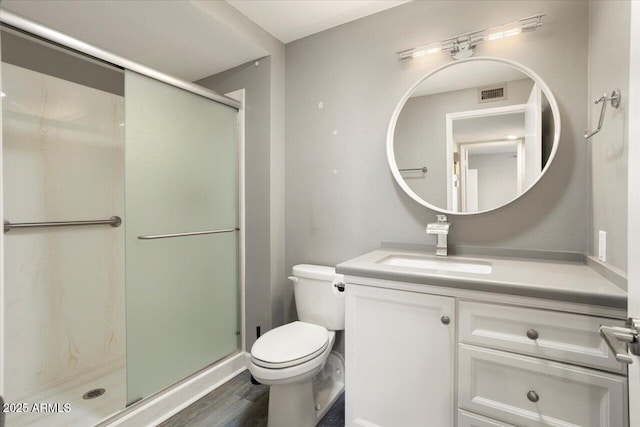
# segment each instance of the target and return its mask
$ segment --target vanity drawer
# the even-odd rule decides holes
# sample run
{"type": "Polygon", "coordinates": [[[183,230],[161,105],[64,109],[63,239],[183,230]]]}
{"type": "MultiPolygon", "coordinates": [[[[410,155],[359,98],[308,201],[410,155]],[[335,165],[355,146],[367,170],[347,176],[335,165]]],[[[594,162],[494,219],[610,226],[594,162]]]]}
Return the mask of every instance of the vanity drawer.
{"type": "Polygon", "coordinates": [[[462,408],[520,426],[542,426],[625,427],[627,423],[627,379],[621,376],[554,362],[478,347],[459,344],[458,404],[462,408]]]}
{"type": "Polygon", "coordinates": [[[624,326],[624,321],[583,315],[502,305],[467,301],[460,301],[459,306],[459,336],[460,342],[510,351],[625,374],[627,366],[617,361],[605,342],[599,334],[599,325],[624,326]]]}
{"type": "Polygon", "coordinates": [[[458,409],[457,427],[516,427],[511,424],[509,424],[472,413],[462,410],[458,409]]]}

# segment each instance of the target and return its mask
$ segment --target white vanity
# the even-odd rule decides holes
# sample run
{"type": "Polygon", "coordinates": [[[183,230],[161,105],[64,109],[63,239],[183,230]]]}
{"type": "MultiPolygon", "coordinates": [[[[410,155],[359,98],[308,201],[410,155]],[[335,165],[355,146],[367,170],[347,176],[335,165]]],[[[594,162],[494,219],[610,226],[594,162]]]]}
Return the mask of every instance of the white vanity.
{"type": "MultiPolygon", "coordinates": [[[[626,427],[628,423],[627,366],[618,361],[600,335],[600,325],[625,327],[627,298],[625,278],[580,253],[458,248],[458,255],[446,257],[449,228],[456,229],[456,216],[489,213],[524,197],[548,171],[558,150],[561,123],[558,105],[549,87],[535,72],[516,62],[500,58],[471,58],[442,65],[416,82],[405,94],[391,117],[387,137],[387,155],[391,173],[402,191],[421,206],[448,216],[438,215],[438,222],[427,225],[426,233],[438,235],[437,248],[380,249],[337,265],[337,272],[346,275],[346,426],[351,427],[444,427],[535,426],[626,427]]],[[[620,330],[604,329],[613,336],[620,330]]]]}
{"type": "Polygon", "coordinates": [[[346,426],[438,427],[541,426],[628,426],[628,407],[626,365],[618,362],[599,334],[600,325],[623,326],[626,318],[626,292],[590,267],[576,254],[553,260],[517,258],[502,256],[483,257],[475,255],[436,257],[427,252],[382,248],[338,265],[337,271],[346,275],[346,426]]]}

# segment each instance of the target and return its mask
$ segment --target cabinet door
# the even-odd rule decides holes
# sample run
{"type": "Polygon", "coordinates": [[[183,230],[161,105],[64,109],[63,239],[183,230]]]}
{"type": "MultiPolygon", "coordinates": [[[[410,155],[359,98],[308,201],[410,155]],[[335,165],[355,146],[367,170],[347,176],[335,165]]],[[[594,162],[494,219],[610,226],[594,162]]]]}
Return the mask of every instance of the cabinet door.
{"type": "Polygon", "coordinates": [[[503,422],[488,418],[469,412],[459,409],[458,412],[457,423],[457,427],[516,427],[512,425],[504,423],[503,422]]]}
{"type": "Polygon", "coordinates": [[[453,425],[453,364],[454,356],[455,306],[453,298],[348,284],[346,294],[346,427],[363,426],[444,427],[453,425]],[[447,316],[451,321],[447,324],[443,323],[442,316],[447,316]]]}

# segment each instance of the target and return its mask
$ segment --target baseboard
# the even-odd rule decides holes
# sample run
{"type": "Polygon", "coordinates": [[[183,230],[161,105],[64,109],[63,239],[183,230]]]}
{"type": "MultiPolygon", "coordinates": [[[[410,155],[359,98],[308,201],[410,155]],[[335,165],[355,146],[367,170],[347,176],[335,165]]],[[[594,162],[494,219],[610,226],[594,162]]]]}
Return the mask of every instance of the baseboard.
{"type": "Polygon", "coordinates": [[[156,426],[212,391],[243,371],[247,369],[247,353],[241,352],[231,356],[209,368],[199,372],[179,383],[124,410],[100,423],[95,427],[127,427],[156,426]]]}

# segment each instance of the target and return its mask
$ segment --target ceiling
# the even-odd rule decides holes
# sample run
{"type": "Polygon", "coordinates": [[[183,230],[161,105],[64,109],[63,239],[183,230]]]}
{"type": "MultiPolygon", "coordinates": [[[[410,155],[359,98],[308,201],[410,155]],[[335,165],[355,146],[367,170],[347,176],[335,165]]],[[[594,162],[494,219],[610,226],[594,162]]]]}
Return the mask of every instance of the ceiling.
{"type": "Polygon", "coordinates": [[[438,72],[432,75],[421,83],[412,94],[411,97],[416,97],[472,88],[481,87],[523,79],[529,79],[527,75],[510,65],[504,63],[491,61],[472,61],[464,63],[455,63],[451,66],[446,68],[446,72],[438,72]]]}
{"type": "MultiPolygon", "coordinates": [[[[262,57],[269,53],[232,29],[232,24],[218,19],[187,0],[85,0],[2,0],[2,8],[115,54],[170,75],[189,81],[195,81],[262,57]]],[[[229,0],[228,4],[284,43],[405,3],[410,0],[377,0],[371,1],[349,0],[286,0],[282,1],[264,0],[229,0]]]]}
{"type": "Polygon", "coordinates": [[[226,0],[227,3],[234,7],[251,20],[285,44],[299,39],[387,9],[406,3],[412,0],[376,0],[372,1],[354,0],[226,0]]]}
{"type": "Polygon", "coordinates": [[[2,8],[118,55],[170,75],[189,81],[195,81],[267,55],[266,51],[247,40],[188,1],[104,0],[79,1],[74,0],[2,0],[2,8]]]}
{"type": "MultiPolygon", "coordinates": [[[[523,138],[525,131],[525,117],[524,112],[477,117],[454,121],[453,128],[454,139],[459,143],[466,143],[507,140],[509,135],[513,135],[519,138],[523,138]]],[[[510,152],[514,149],[507,151],[499,150],[490,152],[510,152]]]]}

